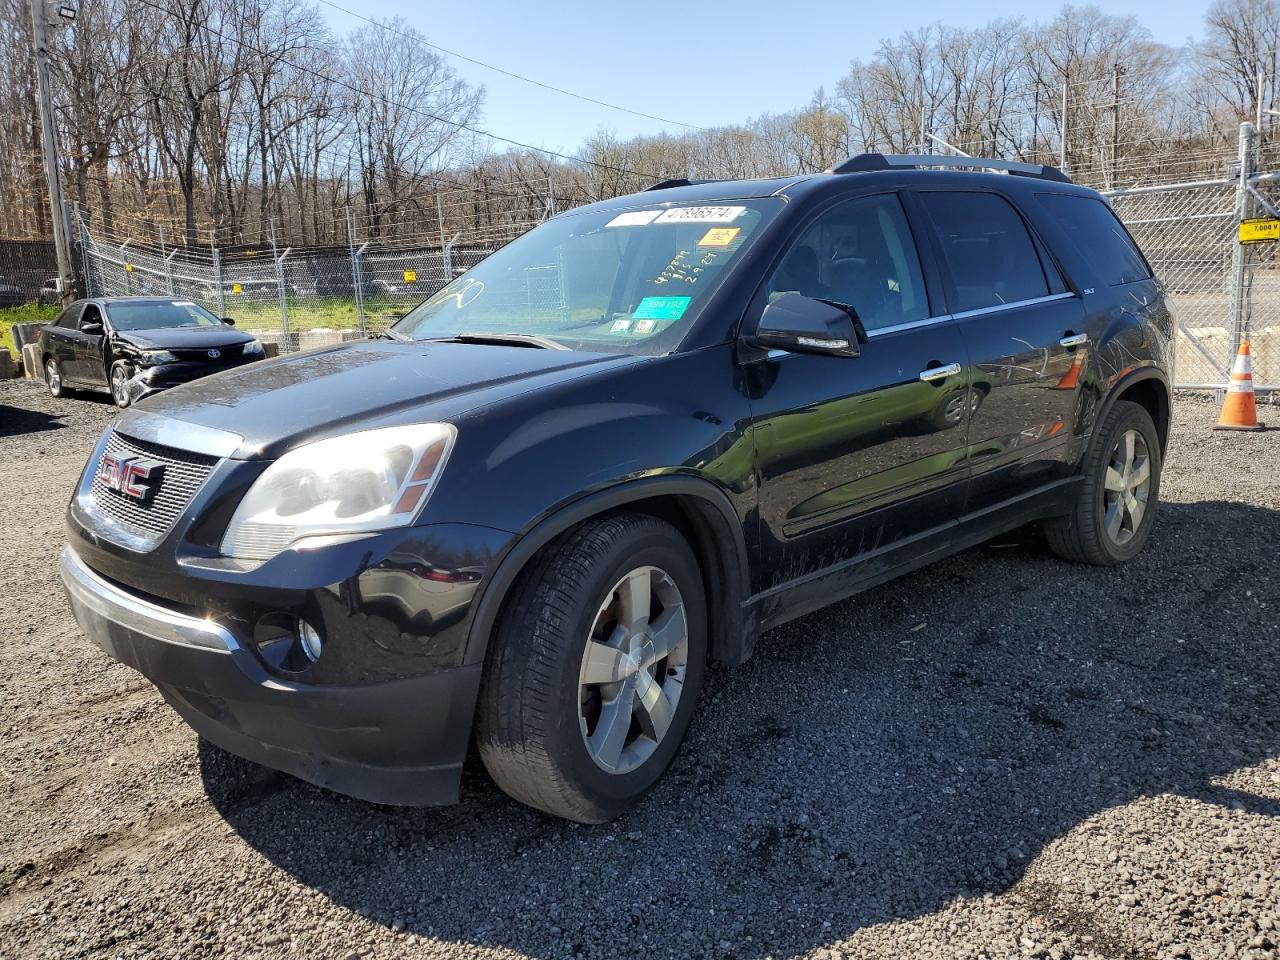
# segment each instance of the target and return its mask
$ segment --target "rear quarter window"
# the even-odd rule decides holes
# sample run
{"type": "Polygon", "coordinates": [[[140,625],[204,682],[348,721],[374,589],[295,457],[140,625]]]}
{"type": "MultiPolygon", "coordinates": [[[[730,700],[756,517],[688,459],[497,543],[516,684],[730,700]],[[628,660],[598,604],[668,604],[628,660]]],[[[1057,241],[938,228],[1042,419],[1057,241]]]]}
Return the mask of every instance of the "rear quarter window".
{"type": "Polygon", "coordinates": [[[1109,206],[1102,199],[1064,194],[1040,194],[1039,199],[1042,205],[1061,227],[1079,254],[1089,265],[1100,283],[1113,286],[1149,279],[1151,272],[1133,240],[1109,206]]]}

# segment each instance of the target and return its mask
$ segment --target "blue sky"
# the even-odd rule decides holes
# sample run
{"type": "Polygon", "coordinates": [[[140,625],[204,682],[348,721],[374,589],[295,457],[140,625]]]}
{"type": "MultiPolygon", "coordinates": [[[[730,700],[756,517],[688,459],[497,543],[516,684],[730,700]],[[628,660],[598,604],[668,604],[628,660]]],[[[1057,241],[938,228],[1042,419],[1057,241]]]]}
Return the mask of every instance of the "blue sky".
{"type": "MultiPolygon", "coordinates": [[[[1003,16],[1035,19],[1036,7],[1012,0],[959,3],[937,0],[861,3],[851,0],[807,0],[803,3],[711,2],[561,2],[553,4],[486,0],[444,3],[403,0],[333,0],[369,18],[401,17],[435,44],[563,88],[648,113],[699,126],[714,126],[800,106],[821,86],[831,92],[851,59],[869,57],[881,39],[933,22],[972,27],[1003,16]]],[[[449,60],[461,76],[488,89],[482,125],[490,131],[542,147],[570,152],[601,127],[625,136],[682,129],[569,98],[455,59],[449,60]]],[[[1133,14],[1161,41],[1175,46],[1200,35],[1205,4],[1175,0],[1124,0],[1102,4],[1110,14],[1133,14]]],[[[345,14],[320,5],[336,31],[345,32],[362,25],[345,14]]],[[[1040,19],[1050,18],[1058,7],[1039,7],[1040,19]]]]}

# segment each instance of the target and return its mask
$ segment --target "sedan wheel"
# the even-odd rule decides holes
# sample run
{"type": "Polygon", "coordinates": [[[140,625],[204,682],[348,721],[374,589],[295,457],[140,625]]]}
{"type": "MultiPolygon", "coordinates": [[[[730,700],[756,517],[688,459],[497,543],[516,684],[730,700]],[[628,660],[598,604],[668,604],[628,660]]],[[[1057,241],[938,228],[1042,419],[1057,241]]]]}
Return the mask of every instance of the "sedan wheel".
{"type": "Polygon", "coordinates": [[[110,388],[112,399],[118,407],[124,408],[129,406],[131,402],[128,389],[128,381],[130,377],[129,367],[122,361],[118,361],[112,365],[110,373],[110,388]]]}
{"type": "Polygon", "coordinates": [[[55,398],[60,398],[64,396],[66,389],[64,385],[59,365],[55,359],[51,358],[46,361],[45,368],[45,377],[51,396],[55,398]]]}

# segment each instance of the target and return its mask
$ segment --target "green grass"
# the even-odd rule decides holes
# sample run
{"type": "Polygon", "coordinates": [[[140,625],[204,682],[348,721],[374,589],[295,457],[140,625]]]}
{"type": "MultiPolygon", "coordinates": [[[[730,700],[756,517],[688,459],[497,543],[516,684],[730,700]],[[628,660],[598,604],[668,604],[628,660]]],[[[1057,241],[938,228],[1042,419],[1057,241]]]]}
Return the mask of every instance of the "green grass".
{"type": "Polygon", "coordinates": [[[19,323],[48,323],[57,317],[61,308],[55,305],[47,306],[28,304],[15,308],[0,309],[0,347],[7,347],[14,356],[15,360],[20,362],[12,336],[12,325],[19,323]]]}
{"type": "MultiPolygon", "coordinates": [[[[288,308],[290,332],[296,332],[324,328],[339,330],[353,330],[359,327],[354,300],[331,298],[290,298],[288,308]]],[[[253,301],[237,302],[234,297],[228,296],[226,302],[227,315],[236,321],[237,326],[246,330],[281,330],[281,320],[278,302],[253,301]]],[[[366,327],[371,330],[382,330],[410,308],[412,304],[375,299],[365,301],[365,315],[366,327]]]]}

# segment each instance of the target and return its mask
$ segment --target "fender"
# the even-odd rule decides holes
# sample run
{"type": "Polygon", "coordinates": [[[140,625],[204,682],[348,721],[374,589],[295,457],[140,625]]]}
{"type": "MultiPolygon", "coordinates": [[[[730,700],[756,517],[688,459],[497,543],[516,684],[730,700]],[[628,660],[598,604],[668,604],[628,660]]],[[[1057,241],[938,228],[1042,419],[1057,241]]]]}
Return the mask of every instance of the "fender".
{"type": "Polygon", "coordinates": [[[1166,422],[1162,425],[1156,417],[1157,430],[1161,433],[1162,448],[1167,446],[1171,408],[1171,390],[1168,375],[1157,366],[1151,365],[1123,371],[1113,383],[1102,401],[1090,426],[1089,442],[1092,440],[1094,426],[1103,421],[1116,401],[1130,388],[1138,383],[1153,380],[1158,383],[1162,394],[1162,407],[1166,422]]]}
{"type": "Polygon", "coordinates": [[[572,526],[605,513],[656,498],[679,497],[696,506],[691,515],[682,510],[694,535],[690,545],[700,560],[707,592],[711,657],[735,666],[749,657],[759,627],[755,617],[748,614],[745,601],[749,593],[749,556],[741,523],[727,496],[711,481],[695,476],[675,474],[641,478],[619,484],[574,500],[535,523],[508,548],[482,586],[468,632],[464,664],[482,663],[505,598],[528,561],[543,547],[572,526]]]}

